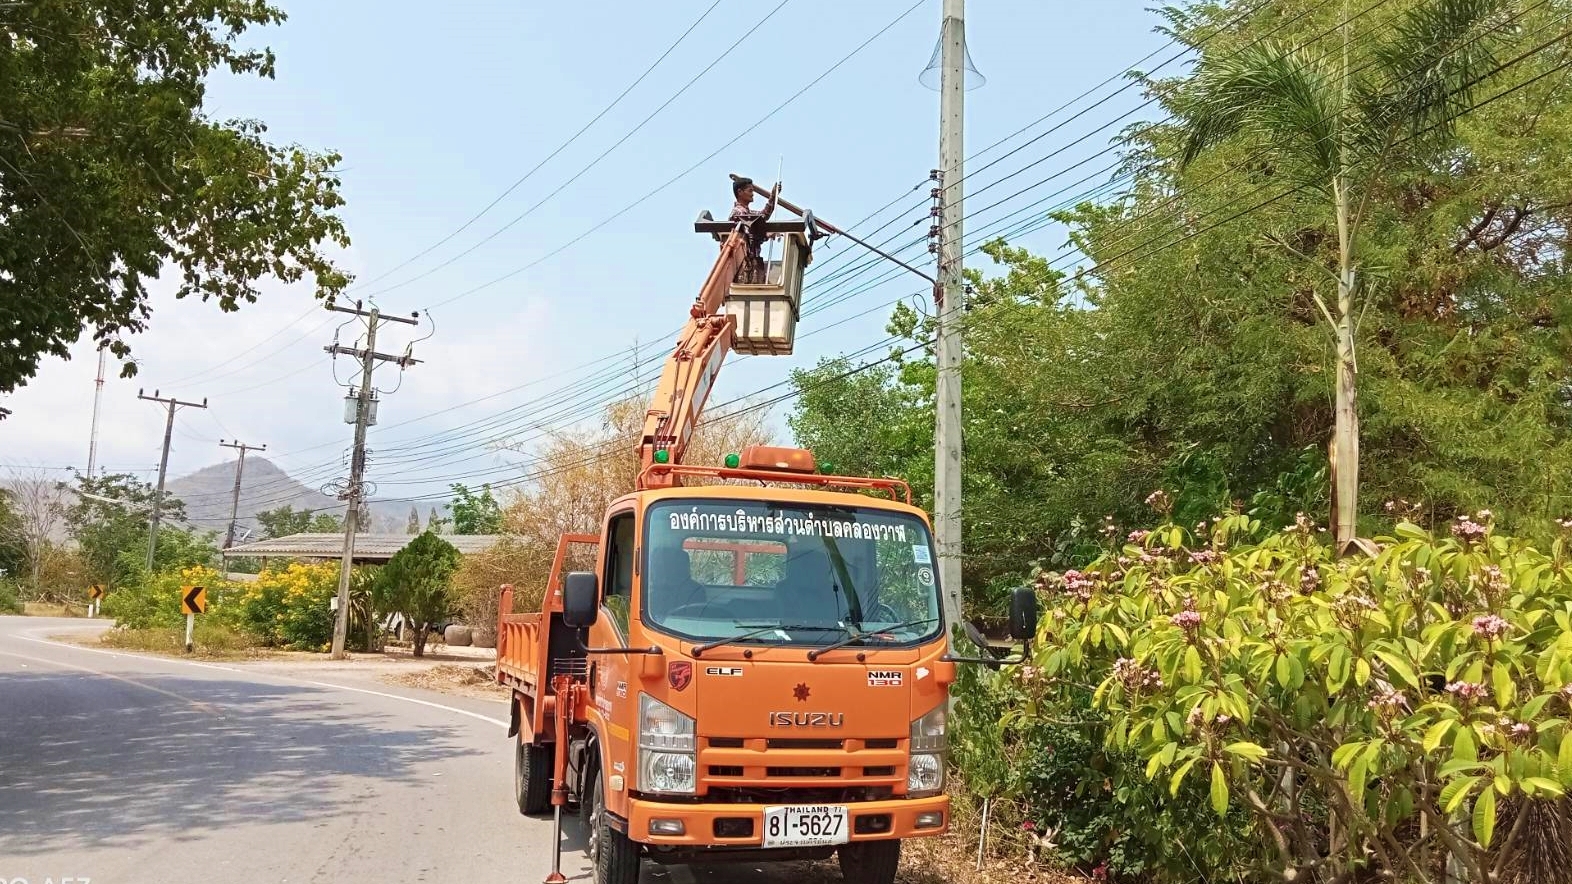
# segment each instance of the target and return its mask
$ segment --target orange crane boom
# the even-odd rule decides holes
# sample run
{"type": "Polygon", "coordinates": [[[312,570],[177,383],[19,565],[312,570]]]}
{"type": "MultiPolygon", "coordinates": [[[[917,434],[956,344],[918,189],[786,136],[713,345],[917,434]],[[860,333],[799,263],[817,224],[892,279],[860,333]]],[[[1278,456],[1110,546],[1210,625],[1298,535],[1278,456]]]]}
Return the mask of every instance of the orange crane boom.
{"type": "Polygon", "coordinates": [[[745,255],[745,243],[739,225],[727,236],[717,260],[690,310],[690,317],[680,334],[674,352],[666,362],[647,414],[640,443],[640,489],[671,486],[675,480],[672,474],[649,475],[647,468],[656,463],[681,463],[715,379],[730,349],[736,318],[719,312],[745,255]]]}

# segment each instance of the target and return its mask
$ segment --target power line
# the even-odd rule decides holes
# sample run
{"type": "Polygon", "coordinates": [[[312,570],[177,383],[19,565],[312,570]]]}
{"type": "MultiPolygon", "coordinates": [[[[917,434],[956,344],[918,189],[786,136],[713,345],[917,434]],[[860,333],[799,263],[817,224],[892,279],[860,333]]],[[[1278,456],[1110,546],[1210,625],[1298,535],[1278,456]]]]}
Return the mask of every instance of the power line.
{"type": "Polygon", "coordinates": [[[371,297],[393,291],[428,277],[462,259],[493,240],[536,211],[596,166],[661,113],[747,40],[792,0],[782,0],[724,51],[618,140],[543,198],[476,243],[422,273],[401,282],[383,288],[365,297],[371,297]]]}
{"type": "MultiPolygon", "coordinates": [[[[1444,124],[1572,66],[1572,58],[1535,76],[1476,103],[1429,127],[1425,130],[1402,139],[1397,143],[1406,143],[1444,124]]],[[[1199,229],[1189,231],[1141,256],[1148,257],[1156,252],[1195,238],[1217,227],[1264,208],[1297,191],[1294,187],[1199,229]]],[[[1483,75],[1467,88],[1499,73],[1528,57],[1571,36],[1571,31],[1552,39],[1483,75]]],[[[932,345],[931,339],[925,339],[883,359],[862,365],[830,380],[837,380],[932,345]]],[[[736,412],[718,414],[713,420],[734,418],[744,413],[774,405],[800,394],[801,390],[765,401],[751,404],[736,412]]],[[[1135,254],[1142,247],[1138,246],[1099,262],[1086,273],[1094,273],[1104,271],[1135,254]]],[[[512,480],[493,481],[493,487],[505,487],[537,479],[547,473],[538,472],[512,480]]],[[[1024,308],[1021,303],[1009,303],[1001,306],[1000,312],[1005,313],[1024,308]]],[[[790,382],[782,381],[742,398],[746,399],[790,382]]],[[[891,338],[863,349],[864,353],[888,344],[891,338]]],[[[407,498],[420,501],[423,497],[407,498]]]]}
{"type": "Polygon", "coordinates": [[[381,274],[358,285],[370,285],[382,280],[445,244],[463,232],[488,213],[515,190],[526,182],[615,108],[661,64],[719,6],[722,0],[714,0],[648,67],[590,120],[523,175],[518,178],[493,200],[458,227],[439,240],[381,274]]]}
{"type": "Polygon", "coordinates": [[[620,210],[545,255],[478,286],[461,292],[434,305],[442,306],[471,295],[519,275],[570,248],[694,172],[775,116],[864,50],[869,45],[922,6],[925,0],[918,0],[899,15],[874,33],[811,81],[745,129],[706,156],[620,210]]]}

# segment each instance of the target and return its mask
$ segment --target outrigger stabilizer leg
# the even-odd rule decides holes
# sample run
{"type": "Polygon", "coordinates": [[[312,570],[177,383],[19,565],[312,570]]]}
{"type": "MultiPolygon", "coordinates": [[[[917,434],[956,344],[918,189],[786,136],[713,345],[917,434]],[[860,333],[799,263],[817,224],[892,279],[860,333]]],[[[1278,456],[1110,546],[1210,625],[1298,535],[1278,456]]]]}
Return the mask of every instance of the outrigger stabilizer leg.
{"type": "Polygon", "coordinates": [[[554,751],[552,805],[553,803],[552,870],[545,880],[545,884],[563,884],[567,881],[560,869],[562,849],[562,818],[568,795],[566,776],[569,716],[575,712],[572,680],[566,676],[558,676],[554,681],[554,695],[547,698],[548,710],[552,711],[555,736],[554,751]]]}

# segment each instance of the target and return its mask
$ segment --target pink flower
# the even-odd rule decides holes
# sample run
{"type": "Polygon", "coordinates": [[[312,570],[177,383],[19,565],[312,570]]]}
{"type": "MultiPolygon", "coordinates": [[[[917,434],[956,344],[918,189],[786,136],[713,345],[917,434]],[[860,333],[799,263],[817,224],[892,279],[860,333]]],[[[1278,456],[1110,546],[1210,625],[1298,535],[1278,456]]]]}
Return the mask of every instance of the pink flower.
{"type": "Polygon", "coordinates": [[[1300,590],[1302,594],[1308,595],[1316,591],[1320,584],[1320,576],[1318,570],[1312,565],[1306,565],[1301,567],[1300,586],[1300,590]]]}
{"type": "Polygon", "coordinates": [[[1190,560],[1194,563],[1202,565],[1207,565],[1217,562],[1220,558],[1219,554],[1215,551],[1210,549],[1203,549],[1189,553],[1190,560]]]}
{"type": "Polygon", "coordinates": [[[1526,737],[1532,733],[1532,728],[1528,723],[1519,722],[1512,725],[1510,729],[1512,736],[1519,738],[1526,737]]]}
{"type": "Polygon", "coordinates": [[[1145,500],[1146,504],[1156,510],[1166,513],[1172,507],[1172,500],[1169,494],[1160,489],[1151,493],[1145,500]]]}
{"type": "Polygon", "coordinates": [[[1367,708],[1377,712],[1394,713],[1398,710],[1408,706],[1406,698],[1399,692],[1387,687],[1379,690],[1367,703],[1367,708]]]}
{"type": "Polygon", "coordinates": [[[1193,610],[1185,610],[1174,615],[1170,618],[1172,624],[1187,631],[1193,631],[1199,628],[1203,621],[1203,617],[1200,613],[1193,610]]]}
{"type": "Polygon", "coordinates": [[[1486,526],[1475,521],[1466,516],[1458,518],[1451,528],[1453,535],[1466,542],[1474,542],[1484,537],[1488,530],[1486,526]]]}
{"type": "Polygon", "coordinates": [[[1095,587],[1095,583],[1091,576],[1072,569],[1063,573],[1062,579],[1066,592],[1074,596],[1083,603],[1090,602],[1095,587]]]}
{"type": "Polygon", "coordinates": [[[1472,701],[1485,697],[1487,693],[1485,684],[1461,681],[1457,681],[1446,684],[1445,691],[1465,701],[1472,701]]]}
{"type": "Polygon", "coordinates": [[[1146,530],[1136,530],[1129,533],[1127,537],[1127,542],[1134,544],[1140,545],[1144,544],[1148,537],[1150,532],[1146,530]]]}
{"type": "Polygon", "coordinates": [[[1494,641],[1506,633],[1510,627],[1507,621],[1494,614],[1477,616],[1472,620],[1472,629],[1476,635],[1489,641],[1494,641]]]}
{"type": "Polygon", "coordinates": [[[1120,681],[1128,692],[1135,693],[1145,689],[1160,690],[1164,686],[1159,672],[1155,669],[1143,666],[1132,659],[1122,657],[1115,661],[1112,674],[1120,681]]]}
{"type": "Polygon", "coordinates": [[[1036,828],[1034,822],[1027,820],[1021,824],[1022,830],[1028,832],[1035,832],[1036,828]]]}

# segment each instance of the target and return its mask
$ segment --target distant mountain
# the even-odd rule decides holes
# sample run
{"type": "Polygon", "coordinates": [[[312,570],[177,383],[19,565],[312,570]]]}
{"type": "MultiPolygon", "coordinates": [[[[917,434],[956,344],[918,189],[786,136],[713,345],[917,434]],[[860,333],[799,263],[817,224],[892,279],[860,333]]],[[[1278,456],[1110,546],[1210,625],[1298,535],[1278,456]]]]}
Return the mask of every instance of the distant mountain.
{"type": "MultiPolygon", "coordinates": [[[[255,513],[289,506],[299,511],[304,509],[342,514],[344,505],[341,501],[295,479],[264,457],[249,454],[245,462],[238,517],[240,529],[251,528],[253,533],[249,539],[260,539],[260,527],[255,513]]],[[[201,528],[223,531],[227,527],[233,495],[236,463],[230,461],[206,467],[188,475],[167,480],[166,492],[184,501],[189,521],[201,528]]],[[[364,528],[367,532],[402,533],[406,530],[411,505],[417,506],[423,526],[433,506],[443,513],[444,501],[422,501],[418,505],[406,500],[378,500],[370,504],[373,525],[364,528]]]]}

